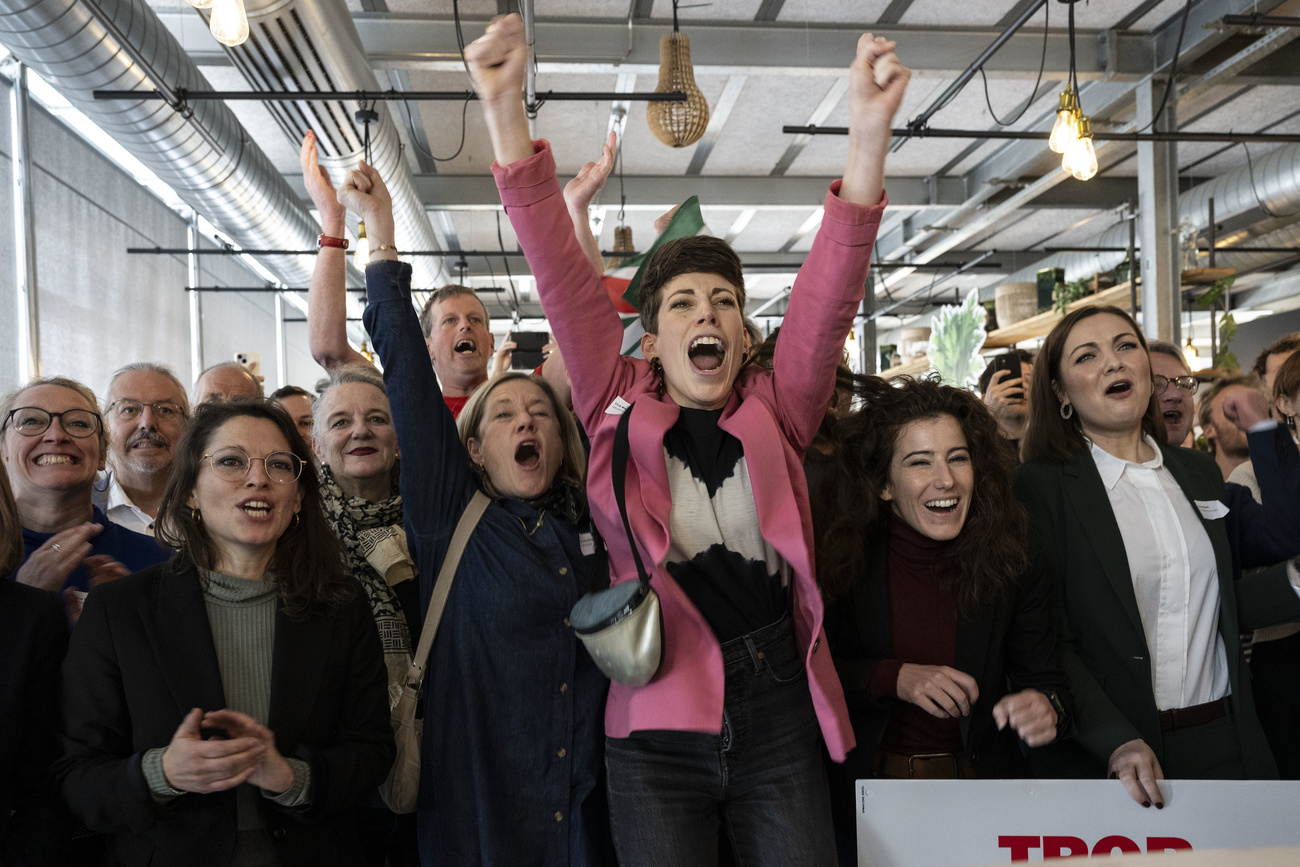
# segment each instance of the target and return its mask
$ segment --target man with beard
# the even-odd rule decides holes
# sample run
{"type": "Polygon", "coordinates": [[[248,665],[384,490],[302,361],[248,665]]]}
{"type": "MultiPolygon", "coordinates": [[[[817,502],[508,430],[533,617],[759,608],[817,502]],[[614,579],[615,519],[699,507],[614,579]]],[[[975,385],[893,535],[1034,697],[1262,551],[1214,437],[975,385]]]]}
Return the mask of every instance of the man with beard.
{"type": "Polygon", "coordinates": [[[124,366],[113,374],[106,389],[103,420],[109,435],[107,489],[95,494],[95,502],[111,521],[136,532],[153,535],[155,518],[173,468],[173,452],[189,413],[189,406],[184,386],[168,368],[160,364],[141,362],[124,366]]]}
{"type": "Polygon", "coordinates": [[[1195,420],[1193,399],[1199,384],[1192,375],[1180,349],[1173,344],[1163,341],[1150,341],[1148,346],[1153,377],[1162,377],[1168,382],[1163,391],[1156,390],[1166,428],[1166,443],[1171,446],[1191,445],[1187,441],[1195,420]]]}

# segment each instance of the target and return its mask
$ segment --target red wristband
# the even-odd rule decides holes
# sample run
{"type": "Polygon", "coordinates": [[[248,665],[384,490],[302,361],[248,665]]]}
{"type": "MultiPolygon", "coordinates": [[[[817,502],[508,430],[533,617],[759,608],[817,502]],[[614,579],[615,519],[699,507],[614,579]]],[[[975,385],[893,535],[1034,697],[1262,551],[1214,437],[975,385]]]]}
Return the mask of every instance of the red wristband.
{"type": "Polygon", "coordinates": [[[347,238],[334,237],[321,233],[318,237],[318,249],[325,247],[334,247],[347,250],[349,246],[349,242],[347,238]]]}

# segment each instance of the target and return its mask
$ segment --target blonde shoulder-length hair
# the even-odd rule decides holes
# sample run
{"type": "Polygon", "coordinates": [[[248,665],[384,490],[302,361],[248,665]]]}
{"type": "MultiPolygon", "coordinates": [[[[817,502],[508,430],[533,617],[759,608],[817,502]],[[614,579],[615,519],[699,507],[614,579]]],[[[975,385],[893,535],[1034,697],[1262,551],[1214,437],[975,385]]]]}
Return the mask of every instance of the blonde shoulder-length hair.
{"type": "MultiPolygon", "coordinates": [[[[569,482],[580,489],[584,489],[587,458],[574,416],[561,402],[553,387],[542,376],[521,372],[508,372],[485,383],[475,391],[463,408],[457,422],[459,437],[467,449],[469,439],[482,440],[481,426],[487,402],[492,392],[501,385],[510,381],[523,380],[537,385],[547,397],[559,423],[564,458],[551,485],[557,480],[569,482]]],[[[493,496],[499,496],[487,473],[480,473],[486,492],[493,496]]]]}

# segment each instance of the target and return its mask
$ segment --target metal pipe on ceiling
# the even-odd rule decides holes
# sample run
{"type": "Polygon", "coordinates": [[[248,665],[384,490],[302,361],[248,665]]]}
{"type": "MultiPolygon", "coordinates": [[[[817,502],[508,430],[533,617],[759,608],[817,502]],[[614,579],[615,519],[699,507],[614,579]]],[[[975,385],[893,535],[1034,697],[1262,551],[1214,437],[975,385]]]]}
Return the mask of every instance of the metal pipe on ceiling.
{"type": "MultiPolygon", "coordinates": [[[[94,100],[91,92],[103,88],[142,89],[162,80],[176,87],[207,89],[209,83],[145,0],[104,0],[94,11],[95,0],[0,0],[0,42],[177,192],[188,205],[212,222],[241,247],[295,249],[310,246],[319,230],[290,187],[225,105],[213,101],[192,106],[187,117],[158,100],[108,104],[94,100]],[[101,22],[103,17],[113,23],[112,30],[101,22]]],[[[304,286],[310,278],[313,262],[299,257],[275,256],[262,261],[283,282],[304,286]]]]}
{"type": "MultiPolygon", "coordinates": [[[[1110,133],[1094,131],[1091,136],[1097,141],[1152,142],[1231,143],[1276,143],[1291,144],[1300,143],[1300,134],[1209,132],[1110,133]]],[[[970,130],[928,127],[917,131],[901,128],[891,129],[894,137],[941,138],[984,140],[1048,140],[1051,132],[1000,130],[970,130]]],[[[847,127],[786,125],[781,130],[786,134],[831,135],[847,136],[849,132],[847,127]]]]}
{"type": "MultiPolygon", "coordinates": [[[[382,102],[390,101],[419,102],[479,100],[477,94],[471,90],[455,91],[340,90],[322,91],[270,91],[188,90],[184,89],[149,91],[115,90],[94,90],[93,97],[98,100],[136,99],[163,100],[179,110],[190,102],[211,100],[230,101],[289,102],[347,101],[382,102]]],[[[685,102],[688,98],[685,93],[571,91],[567,92],[547,91],[534,94],[540,104],[549,101],[605,101],[618,100],[664,102],[685,102]]]]}
{"type": "MultiPolygon", "coordinates": [[[[385,104],[357,99],[355,93],[381,90],[345,0],[244,0],[251,34],[243,45],[225,48],[226,55],[255,91],[279,91],[285,93],[328,91],[342,94],[339,99],[320,103],[304,97],[265,104],[294,147],[298,147],[309,128],[316,133],[319,162],[337,186],[365,155],[364,130],[353,119],[357,108],[373,108],[380,118],[369,125],[370,156],[368,161],[384,179],[392,198],[398,249],[436,251],[440,247],[423,205],[415,189],[413,175],[389,108],[385,104]]],[[[413,286],[423,290],[443,283],[440,263],[431,258],[413,262],[413,286]]],[[[210,101],[199,101],[196,106],[215,104],[210,101]]],[[[186,92],[204,89],[188,87],[186,92]]]]}

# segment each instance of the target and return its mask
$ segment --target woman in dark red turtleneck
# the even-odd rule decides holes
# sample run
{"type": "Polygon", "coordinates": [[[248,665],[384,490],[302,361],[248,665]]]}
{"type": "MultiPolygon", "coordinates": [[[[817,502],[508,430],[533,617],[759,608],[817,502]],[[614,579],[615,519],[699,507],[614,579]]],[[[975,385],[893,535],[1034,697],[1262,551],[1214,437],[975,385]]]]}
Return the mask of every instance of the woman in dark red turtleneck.
{"type": "Polygon", "coordinates": [[[854,837],[853,781],[873,777],[929,779],[1020,776],[1026,768],[1021,742],[1032,748],[1052,741],[1067,727],[1069,700],[1056,654],[1056,634],[1045,577],[1026,549],[1027,517],[1010,492],[1015,457],[983,403],[969,393],[928,380],[895,380],[895,386],[870,378],[858,384],[862,407],[836,424],[830,472],[820,472],[813,496],[819,578],[827,601],[827,636],[850,710],[858,746],[842,766],[830,766],[833,809],[840,838],[849,848],[854,837]]]}

